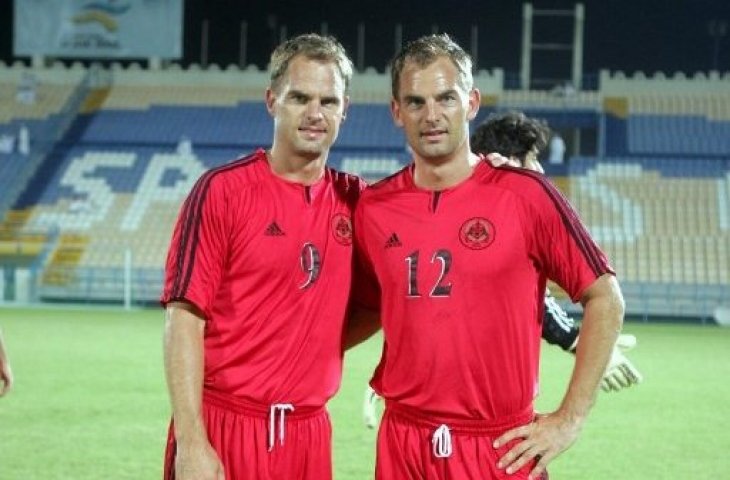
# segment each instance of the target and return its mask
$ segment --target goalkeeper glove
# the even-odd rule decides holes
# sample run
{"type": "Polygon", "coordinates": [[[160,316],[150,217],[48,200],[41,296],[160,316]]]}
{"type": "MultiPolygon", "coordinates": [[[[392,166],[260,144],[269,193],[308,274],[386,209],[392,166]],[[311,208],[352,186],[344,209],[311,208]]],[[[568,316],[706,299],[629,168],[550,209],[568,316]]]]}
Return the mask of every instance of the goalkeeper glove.
{"type": "Polygon", "coordinates": [[[620,334],[614,347],[610,358],[608,366],[601,381],[601,388],[605,391],[617,391],[642,382],[643,378],[641,374],[630,360],[622,353],[633,349],[636,345],[637,341],[635,336],[630,334],[620,334]]]}
{"type": "Polygon", "coordinates": [[[372,429],[376,426],[378,421],[377,418],[376,405],[381,398],[378,395],[370,386],[366,388],[363,405],[363,414],[366,427],[372,429]]]}

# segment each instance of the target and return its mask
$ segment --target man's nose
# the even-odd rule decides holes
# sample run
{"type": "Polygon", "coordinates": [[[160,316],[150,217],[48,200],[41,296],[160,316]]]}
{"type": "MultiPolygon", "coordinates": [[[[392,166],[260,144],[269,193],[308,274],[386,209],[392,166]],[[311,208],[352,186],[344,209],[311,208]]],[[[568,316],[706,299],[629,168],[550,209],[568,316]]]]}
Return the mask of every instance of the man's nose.
{"type": "Polygon", "coordinates": [[[317,100],[312,100],[307,104],[306,113],[307,118],[312,119],[318,119],[322,118],[322,110],[320,102],[317,100]]]}
{"type": "Polygon", "coordinates": [[[430,122],[434,122],[437,120],[439,113],[438,105],[436,101],[431,100],[426,102],[426,120],[430,122]]]}

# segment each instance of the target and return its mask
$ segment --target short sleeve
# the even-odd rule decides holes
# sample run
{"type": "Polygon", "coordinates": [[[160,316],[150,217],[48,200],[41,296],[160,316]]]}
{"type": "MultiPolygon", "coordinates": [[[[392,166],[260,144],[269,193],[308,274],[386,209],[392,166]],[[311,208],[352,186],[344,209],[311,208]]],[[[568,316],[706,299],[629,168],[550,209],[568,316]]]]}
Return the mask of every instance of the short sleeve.
{"type": "Polygon", "coordinates": [[[566,291],[574,302],[579,300],[584,290],[592,284],[597,278],[606,273],[615,274],[606,256],[590,235],[574,209],[558,190],[549,181],[543,181],[543,195],[536,196],[529,215],[534,217],[535,221],[528,235],[535,257],[549,278],[554,281],[566,291]]]}
{"type": "Polygon", "coordinates": [[[160,299],[163,306],[172,301],[180,300],[192,303],[209,318],[211,305],[221,281],[228,250],[228,239],[226,223],[226,199],[221,179],[210,171],[200,178],[183,204],[174,229],[165,267],[165,285],[160,299]]]}

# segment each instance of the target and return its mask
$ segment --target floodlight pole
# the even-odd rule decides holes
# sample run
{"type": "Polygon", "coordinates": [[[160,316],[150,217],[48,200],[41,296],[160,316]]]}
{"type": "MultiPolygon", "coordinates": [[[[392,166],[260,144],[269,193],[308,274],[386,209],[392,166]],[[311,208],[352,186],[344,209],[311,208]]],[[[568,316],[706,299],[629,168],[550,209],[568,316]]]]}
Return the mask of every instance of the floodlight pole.
{"type": "Polygon", "coordinates": [[[401,23],[396,23],[394,31],[394,55],[398,53],[402,47],[403,41],[403,27],[401,23]]]}
{"type": "Polygon", "coordinates": [[[532,38],[532,29],[533,9],[531,3],[525,3],[523,6],[523,27],[522,44],[521,61],[520,84],[520,88],[523,90],[529,90],[530,86],[531,68],[532,38]]]}
{"type": "Polygon", "coordinates": [[[572,83],[576,90],[581,90],[582,84],[582,77],[583,67],[582,63],[583,53],[584,27],[584,22],[585,12],[583,4],[577,3],[575,6],[575,13],[573,47],[572,70],[572,83]]]}
{"type": "Polygon", "coordinates": [[[201,67],[205,68],[208,64],[208,56],[209,24],[209,20],[205,19],[202,24],[201,35],[201,67]]]}
{"type": "Polygon", "coordinates": [[[473,63],[473,67],[475,71],[479,69],[478,52],[478,25],[471,25],[471,55],[473,63]]]}
{"type": "Polygon", "coordinates": [[[720,46],[722,38],[726,36],[728,31],[728,23],[724,20],[713,19],[708,24],[708,33],[714,40],[714,44],[712,62],[712,70],[719,71],[720,46]]]}
{"type": "Polygon", "coordinates": [[[239,68],[244,69],[247,64],[247,51],[248,29],[248,21],[242,21],[240,25],[239,44],[239,68]]]}
{"type": "Polygon", "coordinates": [[[357,62],[356,66],[358,71],[363,72],[365,68],[365,26],[364,22],[359,22],[357,26],[357,62]]]}

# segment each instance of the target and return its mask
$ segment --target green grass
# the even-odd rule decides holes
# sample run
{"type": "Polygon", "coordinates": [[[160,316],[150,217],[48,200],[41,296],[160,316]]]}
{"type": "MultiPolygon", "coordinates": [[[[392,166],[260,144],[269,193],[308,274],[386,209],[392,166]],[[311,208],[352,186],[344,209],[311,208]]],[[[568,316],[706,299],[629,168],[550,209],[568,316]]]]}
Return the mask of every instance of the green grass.
{"type": "MultiPolygon", "coordinates": [[[[15,389],[0,401],[0,480],[72,479],[161,479],[161,460],[169,413],[162,371],[162,311],[156,310],[127,312],[99,309],[1,309],[0,318],[16,379],[15,389]]],[[[730,440],[730,329],[672,324],[629,324],[624,329],[637,335],[640,345],[630,354],[646,377],[645,383],[624,393],[602,394],[577,444],[550,465],[551,478],[559,480],[596,479],[727,479],[730,463],[727,451],[730,440]]],[[[379,356],[378,338],[347,354],[342,390],[330,405],[335,427],[335,466],[337,479],[372,479],[375,432],[362,427],[361,406],[365,383],[379,356]]],[[[554,348],[544,348],[541,395],[537,407],[544,411],[556,405],[563,394],[573,359],[554,348]]]]}

